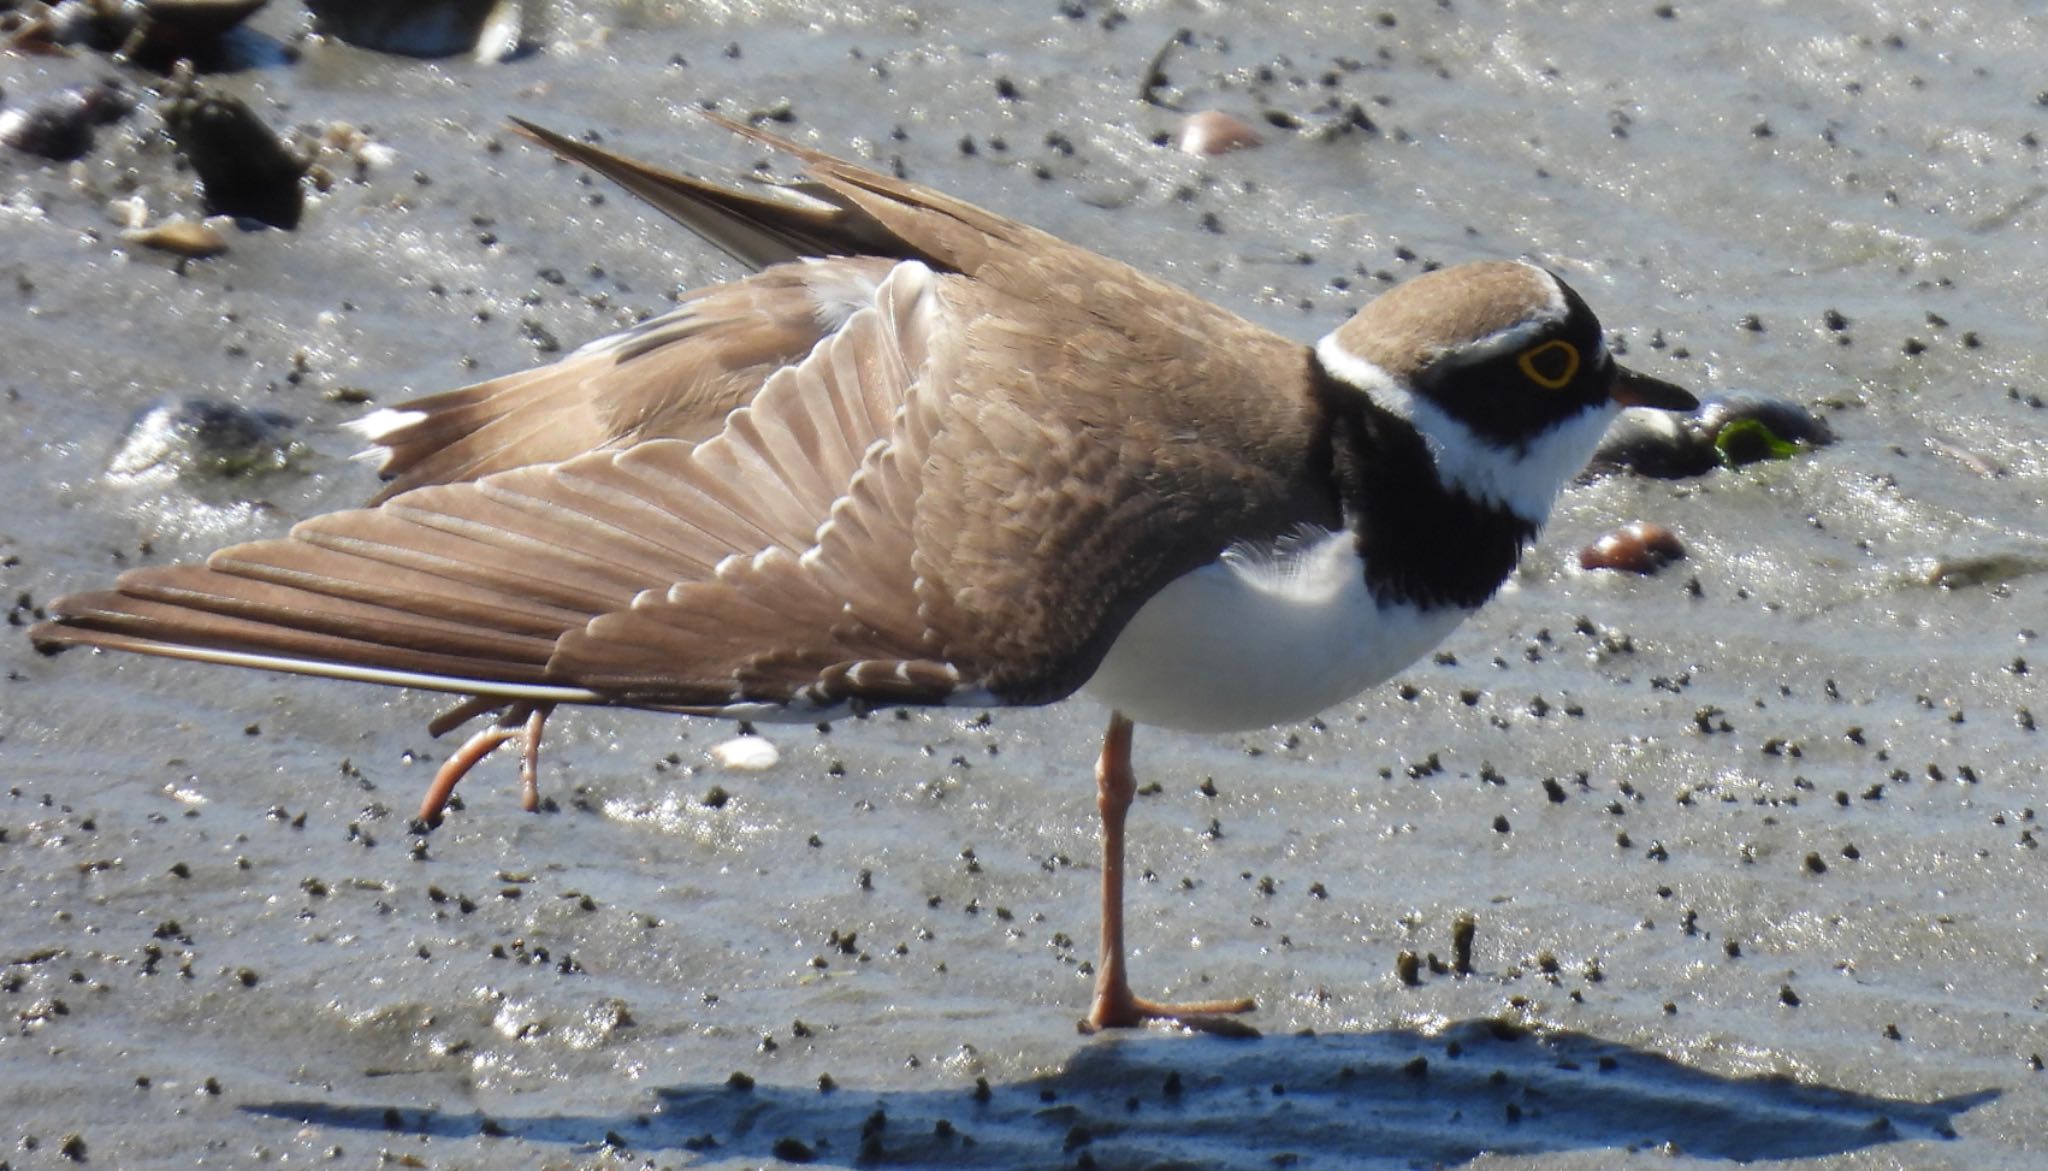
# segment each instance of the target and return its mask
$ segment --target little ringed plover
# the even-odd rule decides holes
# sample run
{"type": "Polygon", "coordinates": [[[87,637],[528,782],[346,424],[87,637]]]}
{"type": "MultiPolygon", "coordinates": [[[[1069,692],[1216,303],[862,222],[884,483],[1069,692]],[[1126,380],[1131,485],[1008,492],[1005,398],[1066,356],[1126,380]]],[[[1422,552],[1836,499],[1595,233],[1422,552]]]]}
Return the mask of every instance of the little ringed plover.
{"type": "Polygon", "coordinates": [[[1163,1005],[1133,995],[1124,969],[1122,866],[1133,722],[1213,732],[1305,718],[1384,680],[1436,644],[1499,587],[1622,406],[1694,407],[1689,393],[1616,364],[1593,312],[1558,276],[1526,262],[1487,261],[1440,269],[1391,288],[1313,346],[1297,343],[1123,264],[972,205],[712,115],[725,128],[802,161],[809,179],[789,192],[757,195],[671,173],[521,122],[529,137],[617,182],[756,270],[549,366],[380,410],[360,423],[390,482],[368,507],[308,518],[284,536],[220,549],[203,564],[132,569],[107,590],[62,597],[31,637],[45,651],[80,645],[449,692],[469,698],[429,726],[437,734],[480,714],[498,717],[445,763],[421,813],[432,821],[460,777],[505,739],[522,739],[529,805],[545,714],[557,703],[618,705],[705,716],[815,721],[892,705],[1036,705],[1088,691],[1113,709],[1096,769],[1103,838],[1101,954],[1089,1024],[1104,1027],[1251,1009],[1249,1000],[1163,1005]]]}

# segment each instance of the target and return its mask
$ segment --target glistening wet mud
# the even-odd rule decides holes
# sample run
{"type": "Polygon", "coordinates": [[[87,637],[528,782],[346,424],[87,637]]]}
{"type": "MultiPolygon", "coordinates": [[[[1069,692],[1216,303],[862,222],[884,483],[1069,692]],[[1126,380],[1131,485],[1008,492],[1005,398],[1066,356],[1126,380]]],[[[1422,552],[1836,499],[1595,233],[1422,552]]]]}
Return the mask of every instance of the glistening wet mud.
{"type": "Polygon", "coordinates": [[[1764,391],[1812,410],[1832,445],[1676,480],[1609,475],[1570,493],[1506,594],[1400,679],[1310,723],[1222,739],[1139,731],[1132,841],[1133,980],[1148,994],[1255,996],[1262,1039],[1080,1035],[1096,929],[1091,708],[880,715],[829,729],[763,727],[780,760],[756,773],[717,764],[731,726],[625,713],[563,713],[551,724],[542,815],[520,813],[511,765],[492,761],[433,835],[406,824],[444,744],[425,736],[431,697],[106,656],[35,657],[24,638],[0,640],[0,1116],[13,1166],[423,1162],[434,1166],[858,1164],[971,1165],[1611,1166],[1619,1163],[2028,1168],[2042,1161],[2048,1101],[2039,631],[2048,619],[2048,384],[2038,343],[2044,256],[2042,27],[2000,11],[1838,3],[1746,10],[1684,5],[824,6],[539,6],[524,56],[429,61],[304,40],[298,10],[273,3],[245,30],[248,70],[209,73],[313,163],[294,230],[221,224],[228,251],[196,260],[129,245],[123,230],[207,210],[144,95],[151,81],[96,52],[0,55],[5,110],[118,73],[139,103],[73,164],[0,153],[0,403],[0,592],[17,627],[52,597],[357,503],[375,487],[339,424],[369,408],[544,360],[735,272],[717,253],[504,132],[512,113],[667,164],[738,176],[761,157],[690,117],[700,102],[956,193],[1142,266],[1307,341],[1390,281],[1439,263],[1524,254],[1557,268],[1601,314],[1633,365],[1704,392],[1764,391]],[[110,473],[138,415],[189,399],[291,418],[288,466],[139,482],[110,473]],[[1633,520],[1674,532],[1687,555],[1649,576],[1578,569],[1578,549],[1633,520]],[[1263,145],[1204,158],[1175,147],[1182,114],[1208,107],[1251,121],[1263,145]]]}

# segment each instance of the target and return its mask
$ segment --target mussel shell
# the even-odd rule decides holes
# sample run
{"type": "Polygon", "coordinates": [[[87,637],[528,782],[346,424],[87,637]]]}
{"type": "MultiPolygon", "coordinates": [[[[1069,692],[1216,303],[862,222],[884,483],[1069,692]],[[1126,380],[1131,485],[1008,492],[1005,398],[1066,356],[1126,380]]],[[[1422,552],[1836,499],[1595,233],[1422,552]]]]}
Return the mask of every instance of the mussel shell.
{"type": "Polygon", "coordinates": [[[1780,439],[1810,446],[1821,446],[1833,442],[1834,436],[1828,424],[1801,405],[1789,400],[1754,391],[1736,391],[1705,398],[1695,417],[1711,443],[1731,423],[1747,420],[1759,421],[1780,439]]]}
{"type": "Polygon", "coordinates": [[[1703,475],[1717,465],[1717,455],[1713,447],[1689,421],[1665,412],[1629,411],[1610,428],[1587,465],[1590,475],[1627,472],[1663,479],[1678,479],[1703,475]]]}
{"type": "Polygon", "coordinates": [[[1627,471],[1657,478],[1675,479],[1702,475],[1725,462],[1739,465],[1781,455],[1758,429],[1779,442],[1817,448],[1835,439],[1828,424],[1797,402],[1756,391],[1737,391],[1705,397],[1697,410],[1683,416],[1664,412],[1629,411],[1607,432],[1587,467],[1591,475],[1627,471]],[[1749,424],[1738,433],[1730,433],[1731,427],[1749,424]]]}
{"type": "Polygon", "coordinates": [[[517,56],[524,42],[524,13],[521,0],[305,0],[318,32],[367,50],[429,59],[467,54],[489,62],[517,56]]]}

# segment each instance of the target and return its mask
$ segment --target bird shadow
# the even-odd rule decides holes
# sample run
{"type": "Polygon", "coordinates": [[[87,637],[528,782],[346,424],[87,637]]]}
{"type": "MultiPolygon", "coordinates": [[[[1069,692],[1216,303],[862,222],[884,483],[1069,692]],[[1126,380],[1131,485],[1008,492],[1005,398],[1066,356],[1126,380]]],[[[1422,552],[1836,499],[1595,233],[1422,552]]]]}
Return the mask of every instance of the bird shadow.
{"type": "Polygon", "coordinates": [[[278,1100],[244,1109],[309,1125],[457,1138],[484,1135],[537,1143],[647,1151],[683,1149],[719,1158],[943,1168],[1092,1167],[1458,1166],[1481,1156],[1610,1149],[1657,1151],[1738,1162],[1823,1156],[1897,1143],[1955,1138],[1953,1118],[2000,1095],[1991,1088],[1924,1102],[1799,1082],[1783,1076],[1729,1077],[1689,1067],[1663,1056],[1574,1032],[1533,1032],[1497,1020],[1470,1020],[1430,1035],[1408,1030],[1241,1039],[1145,1035],[1104,1038],[1082,1047],[1062,1070],[1010,1084],[913,1091],[776,1085],[733,1079],[661,1088],[658,1107],[644,1114],[502,1116],[390,1106],[278,1100]]]}

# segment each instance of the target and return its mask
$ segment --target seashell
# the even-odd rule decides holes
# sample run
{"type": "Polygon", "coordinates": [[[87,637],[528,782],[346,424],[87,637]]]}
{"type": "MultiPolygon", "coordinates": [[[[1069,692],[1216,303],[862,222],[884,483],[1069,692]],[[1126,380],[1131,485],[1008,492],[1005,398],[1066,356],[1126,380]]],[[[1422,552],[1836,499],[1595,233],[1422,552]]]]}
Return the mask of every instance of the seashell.
{"type": "Polygon", "coordinates": [[[1683,544],[1670,530],[1654,523],[1638,521],[1624,526],[1603,536],[1580,551],[1579,559],[1581,568],[1587,570],[1615,570],[1647,575],[1654,573],[1670,562],[1686,557],[1683,544]]]}
{"type": "Polygon", "coordinates": [[[364,143],[355,150],[353,158],[360,170],[383,170],[395,165],[399,157],[398,152],[392,147],[384,143],[371,141],[364,143]]]}
{"type": "Polygon", "coordinates": [[[318,32],[364,49],[407,56],[430,58],[466,55],[483,62],[509,61],[531,46],[526,37],[525,7],[521,0],[305,0],[318,32]]]}
{"type": "Polygon", "coordinates": [[[1262,140],[1254,128],[1243,120],[1219,110],[1206,110],[1189,115],[1183,119],[1176,136],[1176,146],[1184,153],[1199,156],[1213,156],[1261,145],[1262,140]]]}
{"type": "Polygon", "coordinates": [[[1699,427],[1722,463],[1730,468],[1768,459],[1785,458],[1801,449],[1830,444],[1834,437],[1827,424],[1800,405],[1781,398],[1748,391],[1706,398],[1696,413],[1699,427]]]}
{"type": "Polygon", "coordinates": [[[1658,478],[1683,478],[1701,475],[1717,466],[1736,467],[1763,460],[1786,458],[1801,451],[1831,443],[1834,437],[1826,422],[1795,402],[1753,390],[1706,397],[1698,410],[1682,417],[1665,412],[1628,411],[1608,432],[1588,465],[1592,475],[1626,470],[1658,478]]]}
{"type": "Polygon", "coordinates": [[[105,207],[108,213],[118,225],[125,229],[140,229],[147,225],[149,218],[149,211],[145,197],[139,193],[123,198],[109,200],[105,207]]]}
{"type": "Polygon", "coordinates": [[[120,234],[123,240],[190,259],[203,259],[226,252],[229,246],[225,236],[206,223],[172,218],[154,226],[133,228],[120,234]]]}
{"type": "Polygon", "coordinates": [[[722,768],[734,771],[764,772],[779,763],[779,751],[772,742],[758,735],[743,735],[729,739],[711,747],[708,754],[722,768]]]}
{"type": "Polygon", "coordinates": [[[1588,475],[1629,472],[1660,479],[1679,479],[1702,475],[1717,466],[1717,457],[1712,445],[1691,421],[1670,412],[1627,411],[1610,427],[1588,464],[1588,475]]]}

